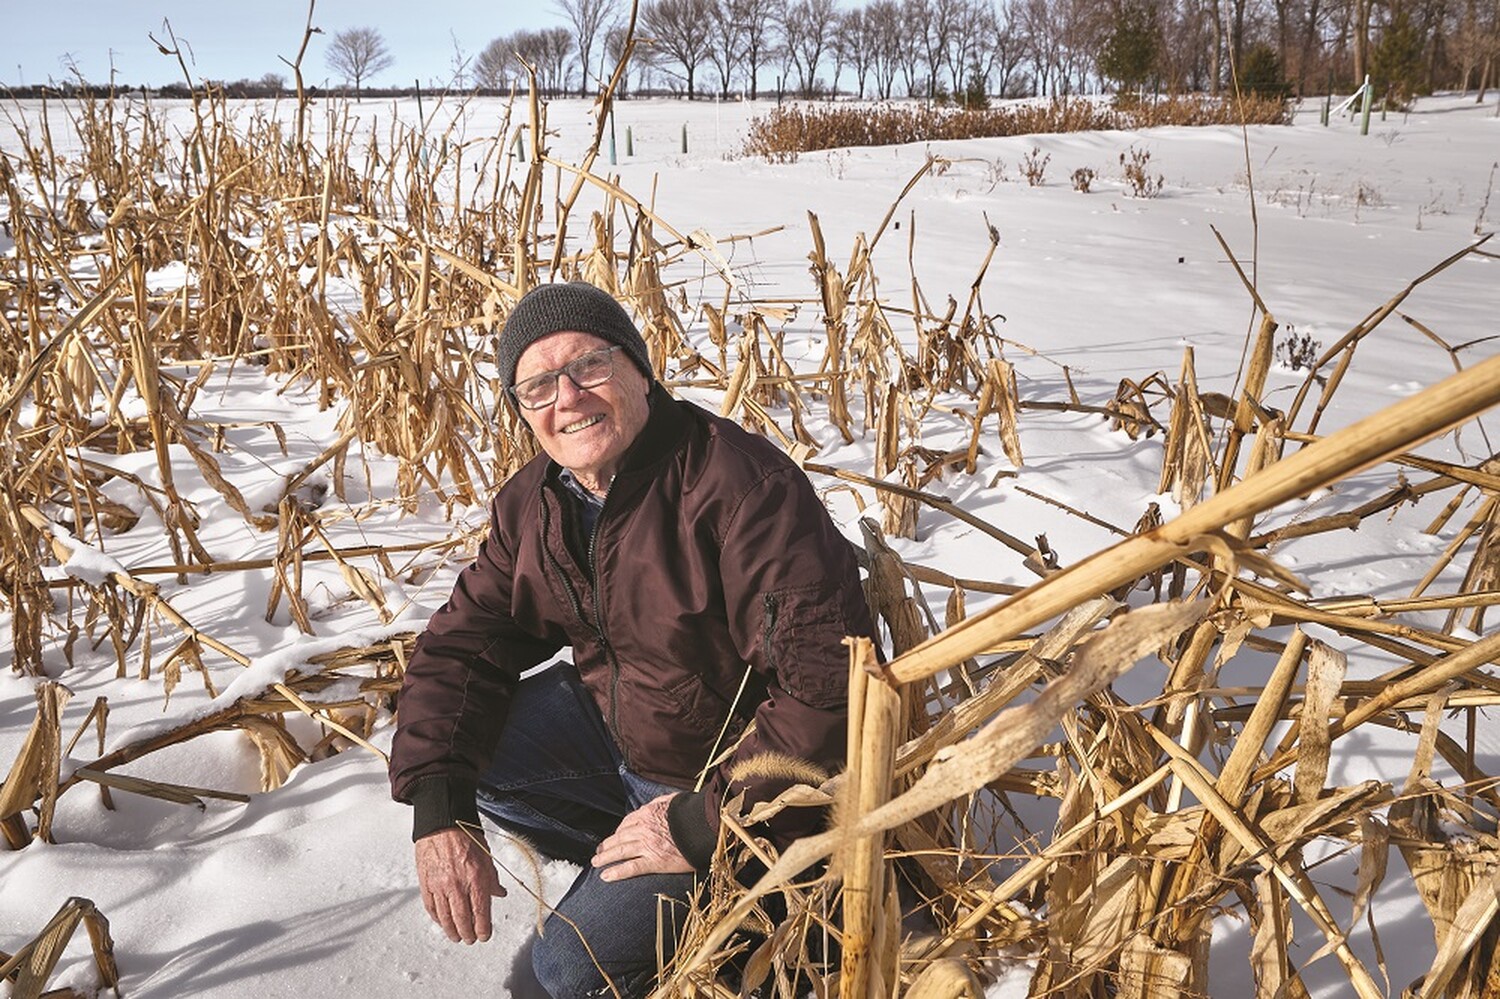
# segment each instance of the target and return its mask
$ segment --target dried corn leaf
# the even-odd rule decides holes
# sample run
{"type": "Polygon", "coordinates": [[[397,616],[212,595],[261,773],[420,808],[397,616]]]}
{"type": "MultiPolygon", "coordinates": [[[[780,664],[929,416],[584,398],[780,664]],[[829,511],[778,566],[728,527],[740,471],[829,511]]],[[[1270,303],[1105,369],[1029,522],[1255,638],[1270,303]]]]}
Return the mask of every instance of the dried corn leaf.
{"type": "Polygon", "coordinates": [[[8,818],[30,807],[41,794],[41,781],[44,770],[44,738],[42,731],[44,723],[43,713],[39,702],[37,714],[0,789],[0,819],[8,818]]]}
{"type": "Polygon", "coordinates": [[[1408,776],[1404,786],[1404,791],[1414,791],[1429,777],[1439,737],[1444,709],[1456,684],[1450,683],[1430,695],[1425,709],[1421,732],[1408,776]]]}
{"type": "Polygon", "coordinates": [[[1048,935],[1052,962],[1069,966],[1103,966],[1134,932],[1148,889],[1149,866],[1140,858],[1128,855],[1115,858],[1093,879],[1082,885],[1076,897],[1068,899],[1049,899],[1048,935]]]}
{"type": "Polygon", "coordinates": [[[1270,873],[1264,871],[1256,875],[1253,883],[1256,906],[1250,914],[1254,928],[1251,950],[1251,962],[1258,996],[1282,996],[1286,999],[1306,999],[1308,993],[1299,976],[1291,966],[1289,956],[1293,937],[1289,899],[1281,886],[1270,873]]]}
{"type": "Polygon", "coordinates": [[[119,979],[108,922],[89,899],[74,897],[68,899],[35,939],[21,948],[15,956],[0,964],[0,980],[14,976],[12,999],[40,999],[46,984],[81,921],[86,926],[102,986],[117,989],[119,979]]]}
{"type": "Polygon", "coordinates": [[[261,761],[261,783],[263,791],[271,791],[281,786],[294,768],[307,760],[305,754],[295,740],[281,723],[267,718],[251,716],[240,720],[236,726],[244,730],[259,750],[261,761]]]}
{"type": "Polygon", "coordinates": [[[1347,670],[1347,656],[1322,642],[1314,641],[1309,647],[1305,698],[1302,705],[1299,732],[1300,752],[1294,777],[1294,789],[1297,800],[1303,802],[1317,800],[1327,780],[1331,745],[1328,723],[1334,699],[1337,695],[1347,670]]]}
{"type": "Polygon", "coordinates": [[[1360,856],[1350,924],[1351,928],[1357,925],[1362,915],[1369,915],[1368,923],[1379,967],[1389,990],[1389,981],[1377,924],[1369,907],[1375,893],[1384,881],[1387,869],[1390,835],[1389,827],[1372,813],[1360,816],[1360,856]]]}
{"type": "Polygon", "coordinates": [[[1002,448],[1012,465],[1019,469],[1024,463],[1018,432],[1018,391],[1013,367],[1001,358],[989,361],[987,375],[981,391],[979,407],[976,417],[976,426],[992,413],[997,417],[1002,448]]]}

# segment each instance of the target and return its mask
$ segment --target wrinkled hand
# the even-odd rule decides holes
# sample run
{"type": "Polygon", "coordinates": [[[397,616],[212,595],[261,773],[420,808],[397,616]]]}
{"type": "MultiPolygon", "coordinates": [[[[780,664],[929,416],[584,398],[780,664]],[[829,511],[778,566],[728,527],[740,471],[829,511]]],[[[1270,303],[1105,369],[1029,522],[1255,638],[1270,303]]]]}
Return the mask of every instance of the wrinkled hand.
{"type": "Polygon", "coordinates": [[[492,861],[485,851],[482,836],[460,828],[448,828],[424,837],[414,843],[417,870],[424,905],[431,918],[439,925],[450,940],[469,944],[490,939],[491,934],[491,898],[506,896],[492,861]]]}
{"type": "Polygon", "coordinates": [[[615,881],[650,873],[688,873],[695,870],[677,848],[672,838],[667,818],[668,805],[675,795],[667,794],[656,798],[627,815],[615,832],[600,844],[591,862],[594,868],[602,868],[600,876],[603,881],[615,881]]]}

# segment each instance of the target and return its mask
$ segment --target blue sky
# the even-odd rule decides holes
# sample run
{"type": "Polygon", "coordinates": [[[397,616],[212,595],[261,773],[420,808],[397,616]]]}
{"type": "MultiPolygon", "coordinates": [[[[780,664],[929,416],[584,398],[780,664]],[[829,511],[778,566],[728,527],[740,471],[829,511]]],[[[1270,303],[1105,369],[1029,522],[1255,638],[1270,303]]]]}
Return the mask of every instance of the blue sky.
{"type": "MultiPolygon", "coordinates": [[[[69,56],[89,82],[108,83],[112,60],[117,83],[160,85],[183,80],[175,59],[160,54],[147,35],[166,41],[165,20],[192,54],[187,66],[195,79],[235,80],[279,73],[291,79],[290,69],[277,56],[294,60],[306,21],[307,0],[4,0],[0,0],[0,86],[28,85],[70,78],[66,63],[69,56]]],[[[566,22],[549,0],[318,0],[313,21],[327,34],[314,37],[304,62],[304,78],[316,86],[333,76],[324,59],[328,39],[340,29],[369,26],[381,31],[395,60],[392,68],[366,84],[408,86],[417,78],[425,85],[448,82],[453,73],[455,32],[465,54],[473,56],[493,38],[523,28],[538,28],[566,22]]]]}

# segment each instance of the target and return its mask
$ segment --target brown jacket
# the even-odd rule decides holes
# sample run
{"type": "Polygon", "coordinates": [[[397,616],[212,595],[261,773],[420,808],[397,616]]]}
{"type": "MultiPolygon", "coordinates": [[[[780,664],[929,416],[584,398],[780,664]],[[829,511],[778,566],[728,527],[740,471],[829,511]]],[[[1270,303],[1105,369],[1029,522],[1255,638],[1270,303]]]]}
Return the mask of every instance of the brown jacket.
{"type": "MultiPolygon", "coordinates": [[[[489,764],[518,675],[571,645],[575,662],[628,766],[642,777],[692,788],[729,721],[720,749],[733,744],[753,717],[756,727],[724,764],[710,771],[702,795],[680,795],[670,810],[674,837],[689,860],[706,867],[721,803],[744,790],[747,803],[770,798],[795,780],[798,761],[828,772],[842,765],[846,724],[848,635],[874,635],[851,548],[838,532],[803,472],[769,442],[653,387],[651,414],[614,480],[591,539],[585,537],[556,465],[541,455],[507,482],[493,502],[490,534],[417,643],[402,686],[391,764],[393,796],[416,805],[416,836],[475,817],[475,781],[489,764]]],[[[812,831],[807,809],[790,809],[770,832],[780,841],[812,831]]]]}

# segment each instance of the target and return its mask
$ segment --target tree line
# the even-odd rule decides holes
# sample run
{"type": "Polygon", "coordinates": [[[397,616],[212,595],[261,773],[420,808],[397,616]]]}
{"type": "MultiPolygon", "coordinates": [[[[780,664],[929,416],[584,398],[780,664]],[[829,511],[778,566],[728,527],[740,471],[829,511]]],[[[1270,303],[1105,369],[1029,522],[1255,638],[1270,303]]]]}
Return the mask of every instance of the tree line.
{"type": "MultiPolygon", "coordinates": [[[[636,49],[622,97],[634,90],[758,98],[773,84],[777,94],[975,100],[987,97],[1058,96],[1099,90],[1220,91],[1238,83],[1297,95],[1349,90],[1369,73],[1379,93],[1400,97],[1442,89],[1488,89],[1500,71],[1500,0],[870,0],[856,7],[831,0],[642,0],[635,32],[636,49]]],[[[555,0],[562,24],[496,37],[471,61],[468,84],[487,89],[527,88],[532,65],[539,89],[551,94],[594,92],[612,71],[624,43],[629,0],[555,0]]]]}
{"type": "MultiPolygon", "coordinates": [[[[1277,96],[1348,92],[1369,75],[1378,95],[1398,102],[1439,89],[1486,90],[1500,83],[1500,0],[869,0],[857,6],[832,0],[640,0],[631,63],[616,96],[648,93],[732,97],[849,95],[873,99],[916,98],[982,105],[991,97],[1063,96],[1089,92],[1219,92],[1235,86],[1277,96]]],[[[496,37],[472,58],[464,56],[456,36],[452,88],[502,93],[535,85],[546,95],[591,94],[612,74],[626,43],[630,0],[553,0],[563,24],[496,37]]],[[[379,30],[363,26],[336,32],[324,54],[328,67],[356,94],[409,94],[407,87],[366,91],[365,81],[391,67],[395,59],[379,30]]],[[[274,72],[259,79],[215,84],[234,97],[280,96],[286,80],[274,72]]]]}

